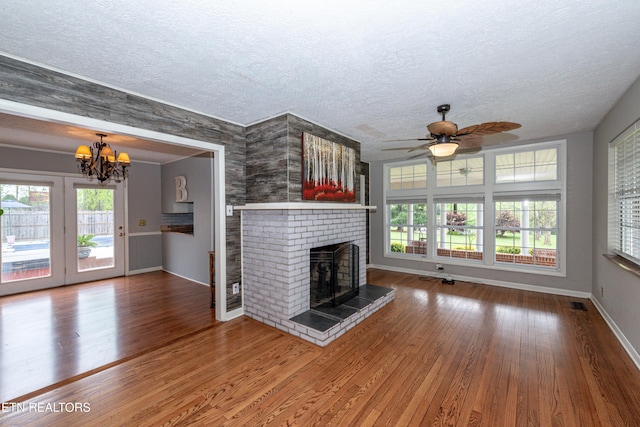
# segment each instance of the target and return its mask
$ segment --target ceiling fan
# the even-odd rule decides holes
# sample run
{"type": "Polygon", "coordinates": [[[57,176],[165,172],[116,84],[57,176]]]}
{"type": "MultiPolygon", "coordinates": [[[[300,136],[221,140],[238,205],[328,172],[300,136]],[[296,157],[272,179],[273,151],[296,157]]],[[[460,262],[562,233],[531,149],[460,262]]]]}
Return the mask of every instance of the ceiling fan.
{"type": "Polygon", "coordinates": [[[435,157],[445,157],[453,155],[458,148],[467,150],[481,148],[483,141],[482,137],[486,135],[504,132],[519,128],[521,125],[517,123],[507,122],[488,122],[469,126],[459,130],[456,124],[446,120],[446,114],[451,108],[449,104],[444,104],[437,107],[437,112],[442,115],[442,120],[428,125],[427,128],[430,134],[424,138],[407,139],[393,141],[430,141],[416,147],[393,148],[384,150],[408,150],[408,152],[413,152],[419,150],[429,150],[429,152],[418,154],[416,157],[427,155],[430,153],[435,157]]]}

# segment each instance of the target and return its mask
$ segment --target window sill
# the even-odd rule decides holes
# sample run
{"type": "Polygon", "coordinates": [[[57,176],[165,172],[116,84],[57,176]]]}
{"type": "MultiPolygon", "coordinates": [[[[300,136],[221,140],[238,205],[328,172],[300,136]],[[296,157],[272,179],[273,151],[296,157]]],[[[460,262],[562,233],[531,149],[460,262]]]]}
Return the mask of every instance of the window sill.
{"type": "Polygon", "coordinates": [[[435,257],[423,254],[410,254],[395,252],[388,252],[384,254],[384,258],[396,260],[402,260],[410,262],[434,263],[442,264],[446,266],[454,266],[475,268],[487,270],[500,271],[529,274],[545,276],[566,277],[566,273],[559,268],[536,268],[530,265],[525,264],[507,263],[493,262],[495,263],[486,263],[485,261],[448,257],[435,257]]]}
{"type": "Polygon", "coordinates": [[[627,271],[640,277],[640,266],[628,260],[621,256],[614,254],[603,254],[604,257],[618,266],[627,271]]]}

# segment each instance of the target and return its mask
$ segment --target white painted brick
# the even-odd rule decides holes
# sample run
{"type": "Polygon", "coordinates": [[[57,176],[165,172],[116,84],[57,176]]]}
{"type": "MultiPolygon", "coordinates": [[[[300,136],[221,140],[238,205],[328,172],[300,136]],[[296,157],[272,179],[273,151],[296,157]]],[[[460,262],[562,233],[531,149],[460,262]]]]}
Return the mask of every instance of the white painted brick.
{"type": "Polygon", "coordinates": [[[287,331],[288,333],[297,337],[301,337],[301,334],[297,331],[294,329],[290,329],[291,328],[287,329],[287,331]]]}
{"type": "Polygon", "coordinates": [[[322,346],[327,344],[363,319],[369,313],[376,311],[372,308],[364,310],[351,320],[335,327],[328,333],[321,334],[317,331],[311,331],[287,319],[293,315],[306,311],[309,306],[309,267],[308,260],[310,248],[348,241],[353,242],[361,247],[360,265],[360,275],[361,285],[366,281],[366,253],[364,249],[366,244],[366,213],[360,210],[313,210],[276,211],[247,211],[243,213],[243,261],[245,289],[245,311],[249,316],[289,333],[294,332],[303,338],[322,346]]]}

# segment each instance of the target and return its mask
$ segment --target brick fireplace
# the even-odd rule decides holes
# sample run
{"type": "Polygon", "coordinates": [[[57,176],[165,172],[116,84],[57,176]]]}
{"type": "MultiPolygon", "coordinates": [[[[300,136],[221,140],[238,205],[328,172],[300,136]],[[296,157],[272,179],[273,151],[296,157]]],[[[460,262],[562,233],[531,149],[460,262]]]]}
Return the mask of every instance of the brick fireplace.
{"type": "Polygon", "coordinates": [[[242,291],[244,314],[257,320],[322,346],[328,344],[394,298],[394,290],[366,284],[367,228],[367,207],[354,203],[303,200],[304,165],[303,160],[303,135],[306,133],[353,150],[355,157],[355,199],[366,205],[368,164],[361,162],[359,142],[312,122],[288,113],[246,127],[246,199],[239,201],[234,208],[241,211],[242,291]],[[359,246],[358,265],[358,295],[349,302],[344,302],[333,310],[320,311],[318,307],[310,308],[310,248],[334,245],[345,242],[359,246]]]}
{"type": "MultiPolygon", "coordinates": [[[[242,238],[244,309],[245,315],[264,323],[323,346],[328,344],[394,298],[393,290],[386,291],[370,303],[359,303],[363,309],[353,309],[353,314],[328,328],[317,328],[296,320],[310,311],[310,252],[312,248],[333,245],[348,242],[362,248],[358,255],[358,282],[361,287],[366,284],[366,210],[358,205],[331,206],[313,203],[294,203],[276,209],[272,207],[279,204],[248,205],[242,208],[242,238]]],[[[322,313],[310,313],[321,317],[327,315],[322,313]]]]}

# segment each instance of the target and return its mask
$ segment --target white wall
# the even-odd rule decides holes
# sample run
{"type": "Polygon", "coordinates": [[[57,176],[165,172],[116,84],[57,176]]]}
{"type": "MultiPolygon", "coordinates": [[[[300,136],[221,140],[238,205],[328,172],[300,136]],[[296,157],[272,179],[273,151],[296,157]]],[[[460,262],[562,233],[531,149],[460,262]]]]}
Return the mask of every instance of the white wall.
{"type": "MultiPolygon", "coordinates": [[[[562,294],[589,295],[592,287],[592,274],[589,266],[591,262],[592,228],[592,180],[591,176],[593,139],[590,131],[575,134],[560,136],[537,141],[527,141],[526,143],[542,142],[566,139],[567,144],[567,226],[566,277],[561,277],[523,272],[517,272],[457,265],[447,265],[445,260],[437,262],[444,264],[446,273],[456,276],[476,279],[479,283],[499,283],[521,285],[526,288],[530,287],[547,288],[562,294]]],[[[377,211],[371,215],[371,264],[375,265],[422,271],[426,274],[436,272],[435,263],[416,260],[402,260],[384,257],[384,233],[383,162],[371,162],[371,204],[378,207],[377,211]]]]}
{"type": "Polygon", "coordinates": [[[597,300],[620,331],[637,352],[640,350],[640,310],[637,306],[640,302],[640,277],[626,271],[604,258],[603,254],[607,253],[608,160],[608,145],[610,141],[640,117],[640,78],[627,91],[604,118],[594,131],[593,166],[593,214],[594,224],[593,229],[594,239],[592,259],[593,279],[593,296],[597,300]]]}

